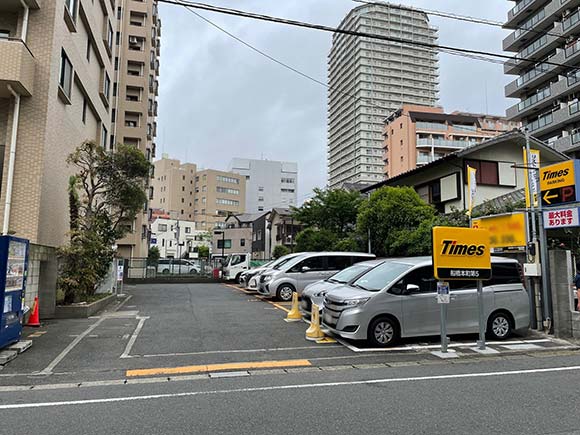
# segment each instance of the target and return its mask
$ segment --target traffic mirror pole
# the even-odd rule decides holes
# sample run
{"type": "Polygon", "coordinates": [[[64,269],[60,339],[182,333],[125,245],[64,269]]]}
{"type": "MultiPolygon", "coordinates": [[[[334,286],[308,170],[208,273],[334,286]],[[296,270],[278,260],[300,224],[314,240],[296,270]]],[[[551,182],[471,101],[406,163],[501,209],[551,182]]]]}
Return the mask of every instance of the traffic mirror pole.
{"type": "Polygon", "coordinates": [[[448,343],[449,341],[447,335],[447,307],[450,301],[449,287],[449,283],[440,280],[437,284],[437,302],[440,307],[440,323],[441,345],[441,353],[446,354],[448,351],[448,343]]]}

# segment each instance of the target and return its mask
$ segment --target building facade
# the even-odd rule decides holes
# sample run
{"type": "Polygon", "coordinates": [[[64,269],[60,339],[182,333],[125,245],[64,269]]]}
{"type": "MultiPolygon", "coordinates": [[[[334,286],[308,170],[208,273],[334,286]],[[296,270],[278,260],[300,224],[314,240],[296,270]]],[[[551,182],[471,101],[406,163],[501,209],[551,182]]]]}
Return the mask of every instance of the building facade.
{"type": "MultiPolygon", "coordinates": [[[[466,174],[468,165],[476,169],[476,178],[477,186],[474,202],[475,207],[485,202],[505,195],[509,195],[524,188],[525,178],[523,167],[523,150],[526,141],[524,133],[516,130],[505,133],[468,147],[457,150],[422,166],[363,189],[362,193],[367,194],[383,186],[412,186],[424,201],[434,206],[439,212],[446,213],[467,209],[469,192],[466,174]]],[[[535,138],[530,138],[531,149],[539,150],[541,162],[558,162],[567,160],[566,156],[535,138]]]]}
{"type": "Polygon", "coordinates": [[[212,248],[212,254],[217,256],[228,255],[234,253],[252,253],[252,230],[254,221],[264,215],[264,213],[245,213],[237,215],[231,215],[225,219],[225,227],[213,233],[212,248]]]}
{"type": "Polygon", "coordinates": [[[182,221],[177,219],[157,218],[151,224],[151,230],[150,247],[156,246],[159,250],[161,258],[197,258],[197,251],[200,246],[211,247],[211,235],[206,231],[197,230],[195,222],[187,221],[182,221]]]}
{"type": "Polygon", "coordinates": [[[187,163],[182,164],[179,160],[164,157],[154,162],[154,177],[151,183],[153,198],[150,203],[152,208],[161,209],[180,219],[194,221],[198,230],[207,231],[225,227],[225,218],[231,214],[240,214],[245,212],[246,182],[245,176],[229,172],[209,169],[198,170],[195,164],[187,163]]]}
{"type": "MultiPolygon", "coordinates": [[[[136,147],[144,153],[148,160],[152,162],[155,155],[155,139],[157,131],[156,117],[158,112],[157,105],[161,27],[156,0],[116,0],[117,24],[115,38],[117,53],[114,60],[115,72],[115,80],[112,91],[115,106],[111,110],[111,116],[114,121],[111,132],[110,147],[117,143],[122,143],[136,147]]],[[[148,226],[148,208],[146,206],[131,225],[132,231],[128,236],[118,242],[118,250],[121,255],[128,257],[146,257],[150,238],[148,226]]]]}
{"type": "Polygon", "coordinates": [[[290,209],[278,207],[271,210],[259,218],[255,220],[253,227],[252,244],[252,258],[257,259],[271,259],[273,256],[274,248],[279,245],[286,246],[290,252],[294,252],[296,236],[304,227],[301,223],[295,220],[290,209]]]}
{"type": "Polygon", "coordinates": [[[276,207],[297,206],[298,166],[296,162],[284,162],[264,160],[235,158],[230,162],[229,171],[245,176],[246,180],[246,213],[256,213],[266,211],[276,207]]]}
{"type": "Polygon", "coordinates": [[[508,14],[504,28],[513,30],[503,41],[503,50],[515,53],[513,59],[507,61],[504,66],[504,72],[515,77],[505,88],[506,97],[518,98],[520,101],[507,109],[507,117],[511,120],[521,121],[532,135],[549,143],[558,150],[574,156],[580,148],[580,37],[580,0],[518,0],[508,14]]]}
{"type": "Polygon", "coordinates": [[[479,114],[473,114],[461,112],[445,113],[441,107],[434,107],[411,105],[403,105],[401,109],[394,112],[385,120],[384,135],[384,172],[386,178],[393,177],[422,165],[429,163],[450,153],[483,141],[487,138],[492,137],[519,127],[519,123],[508,121],[502,117],[479,114]]]}
{"type": "MultiPolygon", "coordinates": [[[[385,118],[404,104],[436,105],[438,101],[438,81],[439,74],[437,53],[431,49],[406,45],[399,43],[335,33],[333,37],[331,50],[328,59],[328,183],[330,188],[340,187],[345,183],[373,184],[383,179],[383,127],[385,118]]],[[[399,38],[422,43],[437,44],[438,38],[437,29],[430,25],[426,14],[418,10],[396,5],[374,3],[354,8],[341,22],[339,28],[399,38]]]]}

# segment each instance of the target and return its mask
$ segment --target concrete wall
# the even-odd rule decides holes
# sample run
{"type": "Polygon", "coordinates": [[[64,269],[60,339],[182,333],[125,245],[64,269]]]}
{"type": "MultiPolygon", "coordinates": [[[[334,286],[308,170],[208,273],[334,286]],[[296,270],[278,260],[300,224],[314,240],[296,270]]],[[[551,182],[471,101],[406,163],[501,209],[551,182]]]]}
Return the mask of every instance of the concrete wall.
{"type": "Polygon", "coordinates": [[[580,339],[580,312],[575,311],[575,307],[573,307],[572,288],[572,268],[570,251],[553,250],[549,252],[550,274],[550,284],[552,295],[554,334],[558,337],[569,338],[571,337],[580,339]]]}
{"type": "Polygon", "coordinates": [[[58,268],[56,256],[56,251],[54,248],[33,244],[31,244],[29,254],[29,268],[25,300],[25,304],[32,309],[35,297],[38,295],[39,299],[39,313],[41,319],[53,318],[55,314],[56,300],[57,276],[58,268]]]}

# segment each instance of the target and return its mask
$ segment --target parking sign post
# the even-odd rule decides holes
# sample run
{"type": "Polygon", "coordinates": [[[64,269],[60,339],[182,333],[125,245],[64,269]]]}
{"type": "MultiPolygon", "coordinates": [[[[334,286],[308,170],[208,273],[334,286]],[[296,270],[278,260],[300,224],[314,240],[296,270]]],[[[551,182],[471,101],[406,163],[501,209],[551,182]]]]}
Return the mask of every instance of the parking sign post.
{"type": "Polygon", "coordinates": [[[437,284],[437,302],[440,307],[440,319],[441,341],[441,353],[447,353],[448,344],[447,329],[447,311],[448,305],[450,301],[449,286],[448,282],[439,281],[437,284]]]}
{"type": "Polygon", "coordinates": [[[483,302],[483,288],[482,281],[478,279],[477,284],[477,302],[478,306],[479,328],[479,339],[477,345],[480,350],[485,350],[486,346],[485,339],[485,330],[483,302]]]}

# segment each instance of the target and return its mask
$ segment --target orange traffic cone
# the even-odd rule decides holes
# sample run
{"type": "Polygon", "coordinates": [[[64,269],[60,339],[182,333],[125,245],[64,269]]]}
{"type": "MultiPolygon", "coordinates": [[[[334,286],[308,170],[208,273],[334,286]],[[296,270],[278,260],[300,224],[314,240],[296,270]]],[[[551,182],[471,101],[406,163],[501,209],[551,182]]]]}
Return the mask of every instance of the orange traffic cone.
{"type": "Polygon", "coordinates": [[[35,298],[32,312],[25,326],[29,326],[36,327],[40,326],[39,315],[38,296],[35,297],[35,298]]]}

